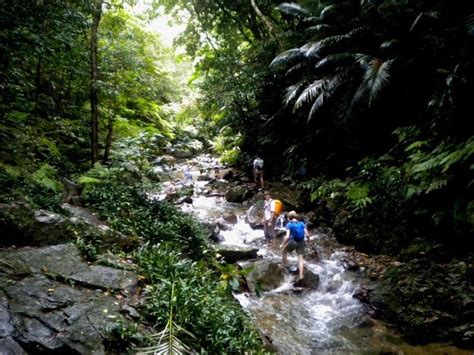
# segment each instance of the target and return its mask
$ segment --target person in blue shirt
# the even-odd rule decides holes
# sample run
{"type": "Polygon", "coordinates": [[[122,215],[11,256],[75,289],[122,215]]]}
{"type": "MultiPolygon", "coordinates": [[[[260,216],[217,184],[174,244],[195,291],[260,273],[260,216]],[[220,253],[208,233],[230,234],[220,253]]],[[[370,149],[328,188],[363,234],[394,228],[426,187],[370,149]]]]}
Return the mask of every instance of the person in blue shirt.
{"type": "Polygon", "coordinates": [[[305,236],[309,243],[309,234],[305,226],[304,222],[298,220],[298,214],[294,211],[290,211],[288,215],[289,221],[286,225],[286,234],[284,240],[280,246],[280,250],[282,250],[282,255],[283,265],[287,267],[287,254],[295,250],[298,256],[299,262],[298,271],[299,269],[299,280],[303,279],[304,273],[304,265],[305,241],[305,236]]]}

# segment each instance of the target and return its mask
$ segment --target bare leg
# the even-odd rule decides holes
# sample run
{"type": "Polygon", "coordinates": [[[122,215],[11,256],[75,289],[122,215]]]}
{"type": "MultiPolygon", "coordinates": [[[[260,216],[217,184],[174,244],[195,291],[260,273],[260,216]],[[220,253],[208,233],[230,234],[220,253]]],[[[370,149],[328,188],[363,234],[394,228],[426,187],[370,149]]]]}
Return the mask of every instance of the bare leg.
{"type": "Polygon", "coordinates": [[[304,273],[304,257],[303,255],[299,255],[298,257],[299,261],[299,278],[300,280],[303,279],[304,273]]]}
{"type": "Polygon", "coordinates": [[[285,266],[286,267],[288,263],[287,262],[287,255],[286,246],[285,248],[282,252],[282,256],[283,266],[285,266]]]}

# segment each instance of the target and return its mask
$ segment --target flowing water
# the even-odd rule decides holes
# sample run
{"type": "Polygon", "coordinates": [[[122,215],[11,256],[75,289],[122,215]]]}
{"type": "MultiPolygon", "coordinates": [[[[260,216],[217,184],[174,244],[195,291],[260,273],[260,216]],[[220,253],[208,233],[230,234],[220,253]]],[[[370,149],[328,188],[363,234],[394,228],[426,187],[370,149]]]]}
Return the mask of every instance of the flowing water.
{"type": "MultiPolygon", "coordinates": [[[[304,266],[320,276],[320,285],[316,290],[297,293],[293,288],[294,279],[289,274],[279,287],[258,296],[247,293],[240,293],[234,295],[256,324],[262,333],[268,337],[279,354],[472,354],[453,347],[436,344],[421,346],[412,346],[402,341],[398,335],[389,329],[383,323],[369,318],[362,303],[352,296],[363,280],[359,275],[344,268],[342,262],[345,255],[342,247],[334,239],[322,234],[312,236],[312,242],[318,246],[319,261],[307,260],[304,266]]],[[[234,214],[239,218],[231,230],[220,232],[224,239],[223,244],[260,246],[259,256],[281,262],[281,253],[276,249],[268,249],[263,242],[263,231],[250,228],[244,217],[248,208],[240,204],[227,203],[224,197],[205,197],[201,194],[206,182],[194,181],[195,193],[192,204],[182,204],[182,209],[197,216],[201,221],[212,221],[223,215],[234,214]]],[[[196,177],[203,169],[195,159],[192,174],[196,177]]],[[[297,265],[297,256],[289,254],[289,265],[297,265]]],[[[180,176],[180,172],[187,168],[179,167],[175,172],[175,176],[180,176]]],[[[207,159],[206,164],[217,164],[207,159]]]]}

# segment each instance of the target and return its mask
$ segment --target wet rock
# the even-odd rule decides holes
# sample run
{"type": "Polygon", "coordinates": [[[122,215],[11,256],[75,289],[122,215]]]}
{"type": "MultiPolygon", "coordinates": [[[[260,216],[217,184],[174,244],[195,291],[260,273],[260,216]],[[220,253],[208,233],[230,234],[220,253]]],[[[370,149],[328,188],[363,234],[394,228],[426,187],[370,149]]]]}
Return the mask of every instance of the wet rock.
{"type": "Polygon", "coordinates": [[[320,254],[319,247],[314,243],[309,243],[308,245],[307,243],[307,248],[306,252],[305,259],[316,261],[319,261],[320,259],[320,254]]]}
{"type": "Polygon", "coordinates": [[[225,169],[220,172],[220,176],[225,180],[232,180],[234,176],[234,173],[232,169],[225,169]]]}
{"type": "Polygon", "coordinates": [[[318,275],[314,273],[310,270],[305,270],[304,274],[302,279],[295,282],[294,286],[297,287],[302,287],[308,289],[317,289],[319,285],[320,280],[319,275],[318,275]]]}
{"type": "Polygon", "coordinates": [[[82,200],[80,196],[80,192],[81,188],[80,185],[79,185],[72,181],[67,179],[63,179],[64,193],[64,201],[65,203],[69,203],[77,206],[81,206],[82,204],[82,200]]]}
{"type": "Polygon", "coordinates": [[[259,260],[247,266],[253,269],[245,276],[249,290],[253,293],[258,293],[261,291],[268,291],[276,288],[280,286],[284,279],[284,270],[281,265],[274,262],[270,260],[259,260]]]}
{"type": "Polygon", "coordinates": [[[110,267],[98,265],[93,265],[89,270],[74,274],[70,276],[70,280],[76,281],[95,289],[99,289],[118,291],[125,294],[130,293],[137,282],[135,274],[132,272],[124,270],[118,270],[110,267]]]}
{"type": "Polygon", "coordinates": [[[352,260],[344,259],[341,260],[342,265],[346,270],[353,271],[358,271],[360,268],[358,264],[352,260]]]}
{"type": "Polygon", "coordinates": [[[0,350],[1,350],[0,354],[5,355],[25,355],[27,354],[21,346],[15,341],[10,337],[0,339],[0,350]]]}
{"type": "Polygon", "coordinates": [[[221,255],[227,263],[233,263],[240,260],[244,260],[257,258],[258,249],[256,248],[246,246],[228,245],[215,245],[215,249],[217,253],[221,255]]]}
{"type": "Polygon", "coordinates": [[[226,231],[232,230],[233,227],[226,221],[222,218],[219,218],[216,222],[217,227],[221,230],[226,231]]]}
{"type": "Polygon", "coordinates": [[[193,203],[193,201],[192,197],[188,196],[185,196],[181,198],[176,201],[175,204],[179,205],[184,203],[191,204],[193,203]]]}
{"type": "Polygon", "coordinates": [[[233,214],[227,214],[223,216],[223,219],[227,222],[231,224],[237,224],[238,220],[238,219],[237,215],[232,213],[233,214]]]}
{"type": "Polygon", "coordinates": [[[245,219],[249,226],[254,229],[263,227],[261,223],[263,219],[264,211],[263,205],[264,206],[263,200],[257,202],[250,207],[247,211],[245,219]]]}
{"type": "Polygon", "coordinates": [[[63,208],[73,215],[70,217],[66,217],[62,215],[48,211],[42,210],[33,210],[32,207],[24,203],[13,203],[9,204],[0,204],[0,230],[2,230],[2,235],[0,238],[0,246],[42,246],[60,244],[75,240],[79,237],[87,239],[93,240],[97,247],[106,249],[113,245],[118,245],[126,250],[130,247],[136,246],[137,240],[133,237],[128,237],[111,229],[100,221],[98,218],[85,209],[80,207],[67,204],[63,204],[63,208]]]}
{"type": "Polygon", "coordinates": [[[225,194],[225,197],[228,202],[240,203],[246,200],[246,195],[248,194],[247,190],[248,191],[246,187],[242,186],[236,186],[238,187],[233,187],[229,189],[228,190],[225,194]]]}
{"type": "Polygon", "coordinates": [[[395,325],[410,340],[418,342],[441,341],[448,341],[465,346],[474,342],[470,335],[472,320],[465,319],[462,314],[469,311],[466,307],[470,307],[469,303],[464,300],[474,299],[472,283],[473,266],[461,265],[455,261],[448,264],[439,265],[427,259],[416,259],[406,263],[388,268],[383,277],[379,279],[378,287],[364,295],[358,295],[375,310],[377,316],[395,325]]]}
{"type": "Polygon", "coordinates": [[[54,244],[75,239],[74,234],[68,228],[72,223],[59,214],[42,210],[34,211],[27,203],[11,203],[9,204],[0,204],[0,228],[2,231],[2,236],[0,239],[0,246],[6,246],[15,245],[20,246],[31,245],[40,246],[54,244]]]}
{"type": "Polygon", "coordinates": [[[222,235],[220,230],[218,226],[215,226],[208,235],[208,239],[215,243],[219,243],[224,241],[224,237],[222,235]]]}

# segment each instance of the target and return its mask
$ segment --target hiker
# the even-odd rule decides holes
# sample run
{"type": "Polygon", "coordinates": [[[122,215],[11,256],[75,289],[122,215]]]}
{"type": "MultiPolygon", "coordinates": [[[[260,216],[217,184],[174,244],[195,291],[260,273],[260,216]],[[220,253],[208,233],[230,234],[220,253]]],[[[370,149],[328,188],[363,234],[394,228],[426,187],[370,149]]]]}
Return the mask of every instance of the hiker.
{"type": "Polygon", "coordinates": [[[263,159],[257,156],[254,160],[253,163],[253,172],[255,185],[257,186],[260,181],[260,187],[263,188],[264,186],[264,176],[263,169],[264,163],[263,159]]]}
{"type": "Polygon", "coordinates": [[[193,183],[193,177],[191,172],[189,168],[189,167],[186,166],[184,169],[184,171],[185,183],[188,184],[192,185],[193,183]]]}
{"type": "Polygon", "coordinates": [[[275,221],[277,216],[275,212],[276,208],[275,205],[275,201],[271,197],[269,190],[265,192],[264,215],[264,236],[268,246],[271,247],[273,246],[273,241],[275,238],[275,221]]]}
{"type": "Polygon", "coordinates": [[[286,226],[286,230],[287,230],[285,238],[280,246],[280,250],[282,250],[282,256],[283,264],[286,268],[287,264],[287,254],[295,250],[298,256],[299,262],[298,271],[299,269],[299,280],[303,279],[304,273],[304,264],[305,242],[305,236],[309,243],[309,233],[303,221],[298,220],[298,214],[294,211],[290,211],[288,215],[289,221],[286,226]]]}
{"type": "Polygon", "coordinates": [[[166,188],[164,192],[166,193],[164,194],[170,194],[175,192],[175,187],[176,189],[175,182],[173,181],[171,181],[169,185],[166,188]]]}

